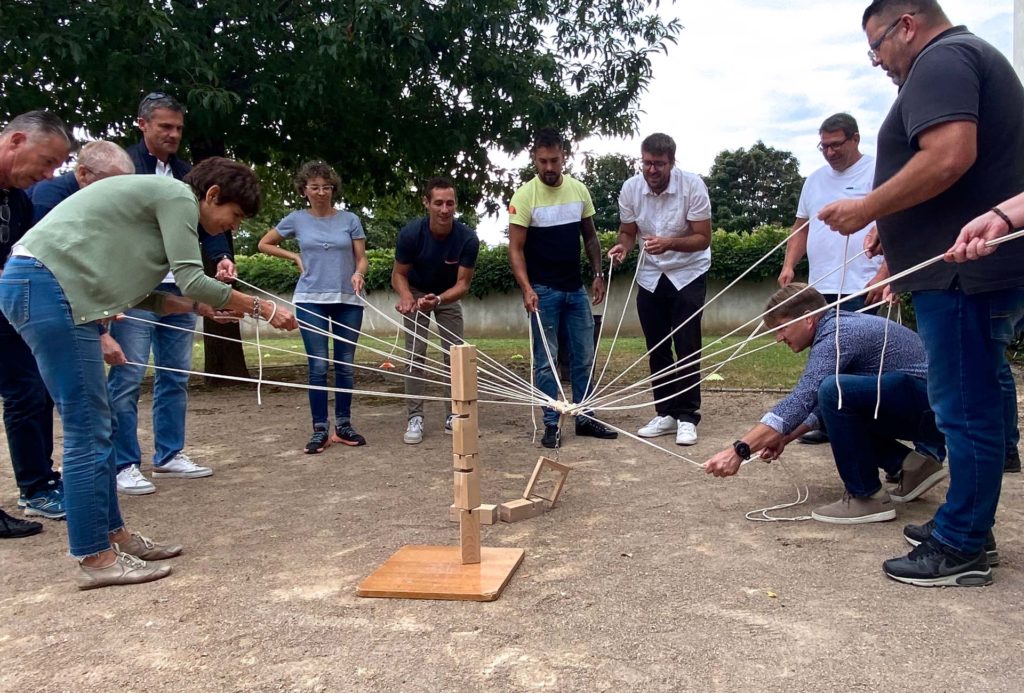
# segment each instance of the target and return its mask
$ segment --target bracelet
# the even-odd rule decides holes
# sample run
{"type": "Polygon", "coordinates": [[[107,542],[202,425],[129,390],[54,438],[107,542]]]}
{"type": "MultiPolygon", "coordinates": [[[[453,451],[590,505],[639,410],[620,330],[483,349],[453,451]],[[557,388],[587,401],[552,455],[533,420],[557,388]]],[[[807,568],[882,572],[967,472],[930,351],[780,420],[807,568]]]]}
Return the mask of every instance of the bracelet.
{"type": "Polygon", "coordinates": [[[997,206],[990,209],[990,211],[994,213],[998,216],[1004,221],[1007,226],[1007,233],[1014,233],[1015,227],[1009,216],[1004,212],[997,206]]]}
{"type": "Polygon", "coordinates": [[[252,317],[258,321],[262,316],[261,311],[261,299],[253,295],[252,300],[252,317]]]}
{"type": "Polygon", "coordinates": [[[439,307],[441,306],[443,302],[442,297],[441,295],[437,295],[436,298],[437,298],[437,302],[435,307],[439,307]]]}
{"type": "Polygon", "coordinates": [[[270,315],[267,319],[268,323],[272,322],[276,314],[278,307],[277,302],[270,301],[273,307],[270,315]]]}
{"type": "Polygon", "coordinates": [[[353,271],[352,276],[358,276],[365,279],[365,277],[363,273],[359,272],[354,272],[353,271]]]}

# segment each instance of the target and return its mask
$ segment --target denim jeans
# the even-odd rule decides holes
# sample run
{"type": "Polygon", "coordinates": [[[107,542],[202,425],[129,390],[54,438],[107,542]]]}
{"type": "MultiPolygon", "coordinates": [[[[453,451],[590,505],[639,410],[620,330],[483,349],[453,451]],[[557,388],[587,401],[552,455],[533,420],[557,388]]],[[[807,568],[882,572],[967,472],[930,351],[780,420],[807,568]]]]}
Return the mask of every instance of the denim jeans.
{"type": "MultiPolygon", "coordinates": [[[[570,378],[572,390],[572,403],[578,403],[584,399],[594,359],[593,329],[594,323],[590,299],[584,287],[574,291],[564,291],[536,284],[532,286],[538,297],[538,314],[552,358],[558,353],[559,326],[564,322],[570,344],[570,378]]],[[[556,375],[548,358],[538,327],[536,317],[530,316],[531,329],[533,334],[533,351],[535,382],[538,389],[553,399],[559,399],[559,389],[556,375]]],[[[545,425],[557,425],[560,415],[555,409],[543,407],[543,420],[545,425]]]]}
{"type": "MultiPolygon", "coordinates": [[[[433,331],[440,336],[440,344],[444,350],[443,359],[446,368],[450,373],[450,346],[463,343],[464,326],[461,300],[435,308],[432,312],[436,324],[433,331]]],[[[431,319],[431,313],[416,313],[415,318],[408,316],[403,316],[403,324],[406,329],[416,334],[405,333],[405,349],[412,353],[411,359],[414,364],[422,364],[425,359],[428,342],[437,342],[438,338],[431,335],[429,331],[431,319]]],[[[414,397],[407,400],[407,412],[409,420],[414,416],[424,416],[423,399],[416,399],[415,396],[422,396],[426,382],[408,377],[405,381],[405,393],[414,397]]],[[[430,375],[426,374],[421,367],[410,365],[409,374],[420,378],[435,379],[430,375]]],[[[413,298],[418,299],[426,294],[412,287],[413,298]]],[[[450,413],[451,405],[450,400],[445,400],[446,414],[450,413]]]]}
{"type": "Polygon", "coordinates": [[[857,497],[869,496],[880,490],[879,467],[891,475],[897,474],[911,449],[899,441],[906,440],[941,449],[943,439],[929,405],[926,380],[898,371],[882,374],[880,403],[877,420],[874,414],[879,397],[877,376],[841,374],[827,377],[819,386],[818,403],[838,470],[848,493],[857,497]],[[840,387],[842,392],[842,410],[838,407],[840,387]]]}
{"type": "Polygon", "coordinates": [[[919,331],[927,351],[929,400],[936,417],[938,428],[945,436],[949,459],[950,485],[945,502],[936,513],[933,536],[944,544],[964,553],[974,554],[981,550],[993,524],[1000,493],[1005,452],[1004,417],[999,371],[1005,357],[1005,350],[1013,336],[1013,326],[1024,310],[1024,289],[1017,288],[969,295],[957,290],[913,292],[913,300],[919,331]]]}
{"type": "Polygon", "coordinates": [[[1003,401],[1005,448],[1005,457],[1011,457],[1017,450],[1020,440],[1016,386],[1008,359],[1005,355],[999,370],[999,378],[1003,401]]]}
{"type": "MultiPolygon", "coordinates": [[[[351,390],[354,383],[352,364],[364,312],[363,306],[335,303],[327,304],[297,303],[299,320],[332,334],[335,380],[335,388],[351,390]]],[[[328,381],[329,356],[327,336],[302,327],[301,334],[308,357],[308,384],[326,388],[328,381]]],[[[314,426],[328,423],[328,391],[320,389],[309,389],[309,402],[314,426]]],[[[335,396],[335,425],[350,423],[352,393],[336,391],[335,396]]]]}
{"type": "Polygon", "coordinates": [[[98,328],[95,323],[76,325],[65,294],[50,271],[35,259],[13,257],[8,262],[0,279],[0,308],[13,327],[31,348],[38,364],[40,374],[56,405],[62,420],[64,437],[63,478],[67,527],[71,554],[80,559],[111,548],[108,534],[123,527],[116,491],[111,416],[98,328]]]}
{"type": "Polygon", "coordinates": [[[60,473],[53,470],[53,403],[42,380],[34,357],[29,347],[7,320],[0,314],[0,396],[3,400],[3,418],[15,479],[22,496],[28,498],[49,488],[60,479],[60,473]]]}
{"type": "MultiPolygon", "coordinates": [[[[128,362],[147,364],[152,350],[154,366],[187,370],[191,368],[196,315],[189,313],[160,316],[150,311],[132,309],[124,312],[127,318],[111,323],[110,334],[120,345],[128,362]],[[160,323],[156,325],[131,319],[133,317],[160,323]]],[[[188,397],[188,374],[156,369],[153,380],[152,428],[154,439],[154,467],[163,466],[185,448],[185,425],[188,397]]],[[[146,370],[145,366],[119,365],[110,368],[108,386],[116,424],[114,439],[117,472],[141,463],[142,455],[138,439],[138,408],[141,383],[146,370]]],[[[158,291],[181,295],[174,284],[160,284],[158,291]]]]}

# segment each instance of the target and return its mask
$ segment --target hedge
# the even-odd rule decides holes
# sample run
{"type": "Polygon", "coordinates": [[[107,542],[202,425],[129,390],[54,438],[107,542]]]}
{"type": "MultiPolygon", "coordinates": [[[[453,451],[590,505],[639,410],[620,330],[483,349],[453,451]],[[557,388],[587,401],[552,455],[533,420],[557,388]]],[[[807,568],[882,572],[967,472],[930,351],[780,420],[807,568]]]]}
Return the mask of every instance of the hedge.
{"type": "MultiPolygon", "coordinates": [[[[748,233],[732,233],[719,230],[712,234],[712,262],[709,274],[710,278],[728,281],[734,279],[788,236],[789,229],[765,226],[748,233]]],[[[296,265],[285,260],[259,254],[250,256],[238,256],[237,263],[238,275],[246,281],[273,293],[290,293],[294,288],[299,276],[296,265]]],[[[492,293],[507,293],[517,289],[508,260],[508,250],[506,244],[493,247],[481,247],[471,288],[471,294],[480,298],[492,293]]],[[[366,286],[369,291],[389,289],[394,249],[372,249],[367,251],[369,267],[366,277],[366,286]]],[[[771,279],[779,275],[784,257],[784,248],[779,248],[746,276],[750,280],[771,279]]],[[[607,250],[616,242],[616,232],[600,233],[604,272],[608,269],[607,250]]],[[[637,254],[635,250],[617,272],[631,277],[635,270],[637,254]]],[[[589,263],[583,261],[586,279],[590,280],[589,263]]],[[[806,275],[805,262],[797,271],[806,275]]]]}

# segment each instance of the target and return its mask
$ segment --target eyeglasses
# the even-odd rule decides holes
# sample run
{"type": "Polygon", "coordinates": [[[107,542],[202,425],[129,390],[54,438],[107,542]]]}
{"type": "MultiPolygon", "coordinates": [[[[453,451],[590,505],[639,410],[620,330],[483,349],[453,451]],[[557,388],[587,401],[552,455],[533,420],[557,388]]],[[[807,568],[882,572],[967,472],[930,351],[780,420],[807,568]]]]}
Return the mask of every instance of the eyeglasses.
{"type": "Polygon", "coordinates": [[[0,203],[0,243],[7,244],[10,240],[10,228],[11,210],[6,195],[4,195],[2,203],[0,203]]]}
{"type": "Polygon", "coordinates": [[[314,193],[329,192],[333,192],[335,185],[307,185],[306,190],[314,193]]]}
{"type": "Polygon", "coordinates": [[[820,142],[817,146],[818,151],[824,153],[825,151],[830,149],[834,151],[838,149],[852,138],[847,137],[842,140],[837,142],[832,142],[828,143],[820,142]]]}
{"type": "Polygon", "coordinates": [[[898,17],[890,24],[882,35],[875,41],[869,43],[869,50],[867,54],[869,58],[872,62],[879,62],[877,52],[882,44],[897,27],[905,16],[915,16],[916,12],[904,13],[898,17]]]}
{"type": "Polygon", "coordinates": [[[652,168],[659,171],[664,169],[672,165],[671,162],[663,161],[658,161],[644,160],[641,162],[642,168],[647,169],[652,168]]]}

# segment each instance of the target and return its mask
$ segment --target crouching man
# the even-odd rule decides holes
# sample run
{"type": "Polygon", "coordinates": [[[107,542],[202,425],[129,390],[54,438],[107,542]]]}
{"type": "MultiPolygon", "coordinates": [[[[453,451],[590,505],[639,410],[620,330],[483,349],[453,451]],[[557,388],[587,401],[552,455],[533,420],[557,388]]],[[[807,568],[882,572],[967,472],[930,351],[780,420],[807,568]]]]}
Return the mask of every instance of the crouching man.
{"type": "Polygon", "coordinates": [[[811,348],[808,362],[794,390],[762,417],[761,421],[730,446],[705,462],[706,473],[721,477],[734,475],[754,451],[767,460],[778,458],[788,443],[823,424],[829,432],[831,449],[846,492],[840,500],[812,511],[814,520],[839,524],[856,524],[892,520],[896,517],[894,503],[913,501],[947,476],[947,470],[935,459],[907,447],[900,440],[916,441],[919,449],[943,450],[943,438],[937,429],[927,398],[926,359],[923,343],[915,332],[881,317],[841,311],[838,321],[835,310],[819,311],[827,304],[821,294],[807,285],[794,283],[773,294],[766,306],[765,324],[795,353],[811,348]],[[888,492],[879,480],[879,468],[899,479],[897,486],[888,492]],[[836,342],[838,329],[838,366],[836,342]]]}

